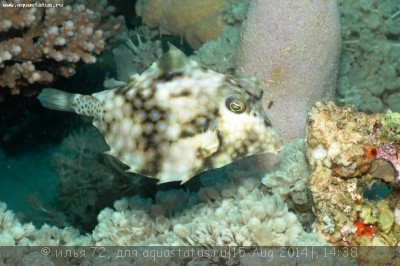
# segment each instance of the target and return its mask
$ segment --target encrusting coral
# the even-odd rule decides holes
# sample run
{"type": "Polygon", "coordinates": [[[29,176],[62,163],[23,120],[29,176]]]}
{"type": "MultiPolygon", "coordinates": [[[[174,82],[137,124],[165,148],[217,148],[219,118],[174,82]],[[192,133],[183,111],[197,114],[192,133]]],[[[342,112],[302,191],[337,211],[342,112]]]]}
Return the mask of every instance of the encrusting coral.
{"type": "Polygon", "coordinates": [[[368,115],[356,112],[350,107],[339,108],[332,102],[326,104],[318,102],[309,113],[309,120],[307,142],[307,156],[310,162],[311,168],[310,184],[316,218],[314,226],[316,231],[330,243],[340,245],[375,246],[388,245],[397,246],[400,240],[400,225],[398,217],[399,182],[398,171],[400,163],[397,156],[399,149],[397,144],[388,139],[392,130],[396,130],[396,127],[388,126],[384,121],[390,118],[382,114],[368,115]],[[395,153],[388,157],[380,155],[388,148],[395,153]]]}
{"type": "MultiPolygon", "coordinates": [[[[68,77],[74,74],[79,63],[92,63],[96,61],[96,55],[104,50],[106,41],[124,29],[124,20],[122,16],[116,17],[112,16],[114,8],[108,5],[106,0],[99,1],[87,0],[74,1],[70,0],[59,2],[63,7],[35,7],[35,0],[24,1],[25,8],[9,7],[4,7],[5,5],[20,4],[21,0],[1,1],[2,9],[0,16],[0,94],[6,93],[31,95],[38,91],[40,87],[53,81],[57,75],[68,77]]],[[[54,1],[45,1],[47,5],[55,5],[54,1]]]]}

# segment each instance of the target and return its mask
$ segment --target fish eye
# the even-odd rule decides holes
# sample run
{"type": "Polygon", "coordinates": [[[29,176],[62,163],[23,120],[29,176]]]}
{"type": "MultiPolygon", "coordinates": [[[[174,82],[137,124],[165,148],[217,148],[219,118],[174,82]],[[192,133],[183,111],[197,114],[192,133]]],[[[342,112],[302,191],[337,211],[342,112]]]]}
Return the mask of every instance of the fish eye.
{"type": "Polygon", "coordinates": [[[247,107],[246,103],[238,96],[231,96],[227,98],[225,102],[227,108],[231,111],[237,114],[240,114],[246,111],[247,107]]]}

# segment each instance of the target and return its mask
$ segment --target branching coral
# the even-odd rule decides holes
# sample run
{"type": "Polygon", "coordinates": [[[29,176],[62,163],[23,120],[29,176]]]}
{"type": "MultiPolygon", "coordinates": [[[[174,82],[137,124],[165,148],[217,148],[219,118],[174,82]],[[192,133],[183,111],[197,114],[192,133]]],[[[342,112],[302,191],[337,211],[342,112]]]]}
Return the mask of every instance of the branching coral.
{"type": "MultiPolygon", "coordinates": [[[[12,7],[3,7],[0,16],[0,81],[1,95],[7,91],[13,94],[33,94],[39,87],[52,82],[57,75],[68,77],[74,74],[78,63],[92,63],[96,61],[96,55],[103,51],[106,40],[124,29],[124,18],[112,16],[113,8],[108,6],[106,1],[79,0],[77,4],[71,0],[64,1],[63,7],[56,6],[54,1],[44,1],[49,5],[54,5],[53,7],[35,7],[35,0],[24,1],[26,8],[12,7]]],[[[2,5],[20,4],[20,0],[1,1],[2,5]]]]}

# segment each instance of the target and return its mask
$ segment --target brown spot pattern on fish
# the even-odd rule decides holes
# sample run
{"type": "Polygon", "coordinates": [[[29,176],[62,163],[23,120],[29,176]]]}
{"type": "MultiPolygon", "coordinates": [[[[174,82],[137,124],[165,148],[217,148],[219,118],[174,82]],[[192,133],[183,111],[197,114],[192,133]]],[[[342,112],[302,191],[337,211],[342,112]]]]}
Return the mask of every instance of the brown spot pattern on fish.
{"type": "Polygon", "coordinates": [[[70,94],[54,89],[44,89],[39,98],[43,105],[51,109],[70,111],[94,117],[93,123],[101,132],[110,148],[108,153],[130,167],[129,171],[159,179],[161,183],[173,181],[186,181],[195,175],[206,170],[220,167],[247,156],[267,152],[276,153],[280,148],[281,141],[278,133],[270,127],[270,123],[263,110],[260,101],[263,92],[255,80],[220,74],[199,66],[196,62],[189,59],[175,47],[171,47],[169,52],[165,54],[147,70],[140,75],[131,76],[126,86],[119,86],[114,89],[102,91],[89,96],[70,94]]]}

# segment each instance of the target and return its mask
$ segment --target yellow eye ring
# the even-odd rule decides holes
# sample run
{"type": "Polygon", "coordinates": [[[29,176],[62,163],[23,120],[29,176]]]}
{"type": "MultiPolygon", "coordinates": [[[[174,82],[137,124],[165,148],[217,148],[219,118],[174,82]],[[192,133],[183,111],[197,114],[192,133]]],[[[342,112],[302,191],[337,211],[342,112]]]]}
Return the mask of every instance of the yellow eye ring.
{"type": "Polygon", "coordinates": [[[227,108],[234,113],[239,114],[240,114],[246,111],[247,107],[246,103],[238,96],[231,96],[227,98],[225,102],[227,108]]]}

